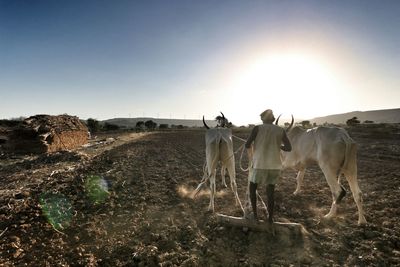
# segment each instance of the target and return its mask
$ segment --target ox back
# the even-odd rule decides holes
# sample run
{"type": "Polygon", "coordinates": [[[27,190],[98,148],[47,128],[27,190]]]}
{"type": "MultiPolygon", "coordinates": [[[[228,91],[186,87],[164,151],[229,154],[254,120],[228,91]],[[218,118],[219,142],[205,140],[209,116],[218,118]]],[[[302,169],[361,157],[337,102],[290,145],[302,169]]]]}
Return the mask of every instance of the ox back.
{"type": "Polygon", "coordinates": [[[287,153],[282,153],[284,168],[292,168],[298,171],[297,178],[297,187],[294,194],[299,194],[306,169],[311,163],[317,163],[323,172],[330,188],[332,193],[333,201],[330,212],[325,217],[330,218],[336,216],[337,209],[337,205],[345,194],[344,188],[340,184],[340,175],[344,174],[348,182],[358,209],[359,215],[358,224],[366,224],[362,204],[362,195],[358,184],[357,175],[357,164],[356,160],[357,146],[354,141],[343,128],[335,127],[316,127],[312,129],[305,130],[300,127],[295,127],[287,133],[292,145],[292,151],[287,153]]]}
{"type": "Polygon", "coordinates": [[[219,162],[221,165],[221,174],[224,184],[225,169],[227,169],[230,178],[230,182],[231,188],[235,196],[236,202],[241,208],[243,210],[242,205],[238,196],[237,190],[235,166],[234,151],[233,152],[232,134],[231,129],[225,128],[211,128],[206,131],[205,139],[206,145],[206,156],[207,172],[206,179],[210,179],[210,190],[211,192],[209,210],[214,211],[214,197],[216,189],[216,183],[215,185],[216,176],[216,172],[219,162]]]}
{"type": "Polygon", "coordinates": [[[206,157],[208,173],[210,176],[218,166],[218,162],[221,162],[222,166],[230,167],[227,165],[233,165],[233,174],[235,177],[235,166],[233,150],[232,135],[231,129],[225,128],[214,128],[207,130],[205,138],[206,146],[206,157]]]}

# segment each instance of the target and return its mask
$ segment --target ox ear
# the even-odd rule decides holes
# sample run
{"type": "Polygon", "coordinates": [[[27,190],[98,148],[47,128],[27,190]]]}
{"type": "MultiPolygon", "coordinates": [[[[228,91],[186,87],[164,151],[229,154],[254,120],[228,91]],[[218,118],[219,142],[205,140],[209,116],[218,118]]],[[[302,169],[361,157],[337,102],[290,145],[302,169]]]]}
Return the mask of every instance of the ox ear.
{"type": "Polygon", "coordinates": [[[210,129],[208,125],[206,123],[204,118],[204,114],[203,116],[203,123],[206,129],[210,129]]]}
{"type": "Polygon", "coordinates": [[[276,120],[275,125],[278,125],[279,120],[282,114],[280,114],[276,120]]]}
{"type": "Polygon", "coordinates": [[[291,119],[291,124],[289,126],[286,130],[286,132],[289,132],[292,127],[294,123],[294,119],[293,115],[291,115],[292,121],[291,119]]]}

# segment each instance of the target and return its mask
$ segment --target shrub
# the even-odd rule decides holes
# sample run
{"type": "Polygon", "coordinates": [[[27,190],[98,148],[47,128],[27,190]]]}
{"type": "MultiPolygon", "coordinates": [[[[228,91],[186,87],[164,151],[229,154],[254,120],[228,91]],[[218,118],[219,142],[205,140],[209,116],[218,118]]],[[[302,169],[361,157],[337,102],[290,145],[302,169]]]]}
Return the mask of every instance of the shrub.
{"type": "Polygon", "coordinates": [[[99,131],[101,128],[100,124],[97,120],[90,118],[87,121],[87,127],[88,127],[90,132],[94,133],[99,131]]]}
{"type": "Polygon", "coordinates": [[[311,128],[311,125],[309,120],[305,120],[301,122],[302,127],[305,128],[311,128]]]}
{"type": "Polygon", "coordinates": [[[354,117],[346,121],[346,124],[349,126],[354,126],[358,124],[360,124],[360,122],[357,117],[354,117]]]}
{"type": "Polygon", "coordinates": [[[112,124],[106,122],[104,126],[104,128],[106,131],[110,131],[119,130],[120,128],[118,125],[112,124]]]}
{"type": "Polygon", "coordinates": [[[144,123],[144,124],[147,129],[152,130],[156,128],[157,127],[157,123],[156,123],[151,120],[149,120],[144,123]]]}

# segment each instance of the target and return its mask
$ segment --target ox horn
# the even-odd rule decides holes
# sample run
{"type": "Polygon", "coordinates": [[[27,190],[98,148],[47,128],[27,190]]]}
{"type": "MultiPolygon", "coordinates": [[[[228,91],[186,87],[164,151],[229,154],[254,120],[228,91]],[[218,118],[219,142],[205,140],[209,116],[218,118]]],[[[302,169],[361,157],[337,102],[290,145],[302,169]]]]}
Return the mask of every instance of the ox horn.
{"type": "Polygon", "coordinates": [[[222,116],[222,123],[221,127],[226,127],[227,126],[226,123],[227,125],[227,120],[222,112],[220,112],[222,116]]]}
{"type": "Polygon", "coordinates": [[[291,124],[289,126],[286,130],[286,132],[289,132],[292,127],[294,123],[294,119],[293,115],[291,115],[292,121],[291,119],[291,124]]]}
{"type": "Polygon", "coordinates": [[[279,120],[282,114],[280,114],[276,120],[275,125],[278,125],[279,120]]]}
{"type": "Polygon", "coordinates": [[[210,129],[208,125],[206,123],[204,118],[204,114],[203,116],[203,123],[206,129],[210,129]]]}

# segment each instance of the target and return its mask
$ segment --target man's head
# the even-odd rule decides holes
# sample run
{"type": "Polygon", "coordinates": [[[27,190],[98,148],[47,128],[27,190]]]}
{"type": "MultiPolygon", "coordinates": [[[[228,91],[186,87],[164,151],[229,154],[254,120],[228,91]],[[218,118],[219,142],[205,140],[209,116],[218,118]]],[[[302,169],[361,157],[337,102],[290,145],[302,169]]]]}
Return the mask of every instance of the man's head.
{"type": "Polygon", "coordinates": [[[275,119],[275,118],[271,109],[268,109],[266,110],[260,114],[261,119],[263,122],[264,123],[272,123],[275,119]]]}

